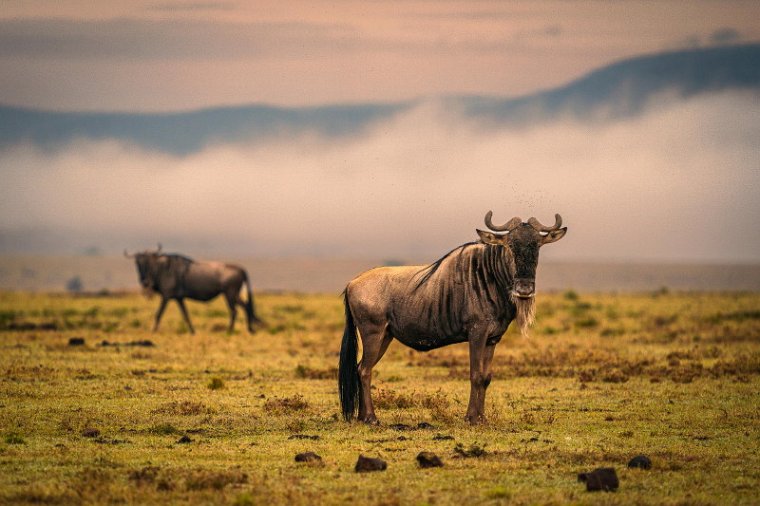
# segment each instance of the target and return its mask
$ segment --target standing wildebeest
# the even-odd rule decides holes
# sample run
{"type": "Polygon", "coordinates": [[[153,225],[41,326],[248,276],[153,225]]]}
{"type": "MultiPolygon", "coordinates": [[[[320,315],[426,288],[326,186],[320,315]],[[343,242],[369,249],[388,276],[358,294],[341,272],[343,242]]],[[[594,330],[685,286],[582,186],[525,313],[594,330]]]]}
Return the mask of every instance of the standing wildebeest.
{"type": "Polygon", "coordinates": [[[161,244],[155,252],[147,251],[130,255],[124,252],[126,258],[134,258],[142,287],[146,290],[157,292],[162,298],[156,315],[153,331],[157,330],[167,303],[170,299],[176,299],[190,332],[195,333],[184,303],[185,298],[203,301],[208,301],[223,293],[230,312],[230,319],[228,332],[232,332],[237,314],[237,304],[246,311],[248,331],[254,333],[253,324],[261,321],[255,314],[252,290],[246,271],[241,267],[220,262],[197,262],[181,255],[161,253],[161,244]],[[247,302],[242,300],[239,293],[244,282],[247,290],[247,302]]]}
{"type": "Polygon", "coordinates": [[[559,214],[555,215],[555,224],[550,227],[543,226],[536,218],[530,218],[526,224],[517,216],[501,226],[493,226],[490,210],[485,217],[485,223],[492,231],[507,232],[501,236],[488,231],[477,230],[480,241],[463,244],[429,266],[380,267],[365,272],[349,282],[344,293],[346,321],[339,361],[339,392],[343,416],[347,420],[353,419],[358,403],[358,419],[368,423],[377,423],[370,393],[372,369],[382,357],[393,338],[416,350],[425,351],[460,342],[469,342],[471,392],[466,418],[471,424],[483,422],[485,392],[491,380],[491,364],[495,347],[515,317],[524,335],[533,319],[535,307],[535,278],[540,246],[560,240],[566,232],[559,214]],[[357,366],[357,327],[362,343],[362,358],[357,366]]]}

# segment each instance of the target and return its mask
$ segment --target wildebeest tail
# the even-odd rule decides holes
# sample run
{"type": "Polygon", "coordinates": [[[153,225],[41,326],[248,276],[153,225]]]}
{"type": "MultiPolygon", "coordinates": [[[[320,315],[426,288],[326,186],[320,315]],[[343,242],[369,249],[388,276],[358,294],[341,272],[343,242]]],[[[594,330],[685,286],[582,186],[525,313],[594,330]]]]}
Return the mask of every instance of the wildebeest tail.
{"type": "Polygon", "coordinates": [[[347,290],[343,292],[344,297],[345,313],[346,322],[340,352],[338,377],[340,402],[343,416],[346,421],[350,421],[354,418],[358,405],[361,389],[357,364],[358,346],[356,329],[351,312],[348,300],[348,295],[347,290]]]}
{"type": "Polygon", "coordinates": [[[247,272],[243,271],[243,277],[246,287],[247,299],[244,305],[248,322],[250,328],[253,323],[262,323],[262,320],[256,315],[254,305],[254,299],[253,295],[250,281],[248,277],[247,272]]]}

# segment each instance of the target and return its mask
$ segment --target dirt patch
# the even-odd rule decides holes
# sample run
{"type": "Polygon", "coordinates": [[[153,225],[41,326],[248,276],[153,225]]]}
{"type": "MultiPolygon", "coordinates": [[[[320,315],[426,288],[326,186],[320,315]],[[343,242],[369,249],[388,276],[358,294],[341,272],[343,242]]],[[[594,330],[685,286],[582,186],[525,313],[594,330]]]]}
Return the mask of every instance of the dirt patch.
{"type": "Polygon", "coordinates": [[[321,380],[329,379],[330,380],[337,380],[337,368],[331,367],[324,369],[319,369],[308,367],[309,366],[298,365],[295,370],[295,374],[297,378],[321,380]]]}
{"type": "Polygon", "coordinates": [[[309,406],[308,402],[299,394],[292,397],[275,398],[267,400],[263,405],[264,410],[271,414],[286,414],[307,409],[309,406]]]}
{"type": "Polygon", "coordinates": [[[457,458],[479,458],[488,455],[488,452],[486,451],[484,446],[479,446],[476,444],[472,444],[469,448],[465,448],[461,443],[457,443],[453,450],[457,458]]]}
{"type": "Polygon", "coordinates": [[[189,472],[185,479],[185,486],[186,490],[191,491],[205,490],[209,489],[216,490],[221,490],[230,485],[238,485],[248,483],[248,475],[237,469],[231,470],[219,470],[197,469],[189,472]]]}
{"type": "Polygon", "coordinates": [[[295,434],[288,436],[288,440],[319,440],[321,436],[317,435],[295,434]]]}
{"type": "Polygon", "coordinates": [[[295,456],[295,462],[316,465],[322,464],[322,458],[314,452],[309,451],[309,452],[300,453],[295,456]]]}
{"type": "Polygon", "coordinates": [[[166,403],[151,411],[152,414],[178,415],[183,416],[190,416],[215,413],[215,410],[205,405],[204,403],[186,400],[182,401],[174,401],[166,403]]]}

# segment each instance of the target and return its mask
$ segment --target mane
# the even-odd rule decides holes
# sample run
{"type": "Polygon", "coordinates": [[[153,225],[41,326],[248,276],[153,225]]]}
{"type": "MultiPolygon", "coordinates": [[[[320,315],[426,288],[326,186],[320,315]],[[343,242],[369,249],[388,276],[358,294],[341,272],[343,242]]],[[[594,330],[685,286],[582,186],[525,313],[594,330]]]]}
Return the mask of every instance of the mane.
{"type": "Polygon", "coordinates": [[[423,285],[435,274],[443,262],[451,256],[460,254],[468,247],[478,244],[478,242],[470,242],[461,245],[453,249],[434,262],[420,269],[415,275],[421,275],[421,276],[415,287],[415,291],[423,285]]]}
{"type": "Polygon", "coordinates": [[[514,262],[509,248],[476,242],[469,242],[455,248],[434,262],[420,269],[414,276],[421,276],[414,287],[415,291],[430,282],[440,270],[441,266],[448,260],[451,260],[450,273],[468,280],[472,289],[479,291],[485,281],[486,274],[493,279],[500,290],[507,291],[511,286],[514,275],[514,262]],[[476,246],[483,246],[477,249],[476,246]]]}
{"type": "Polygon", "coordinates": [[[173,253],[163,253],[159,255],[170,259],[171,260],[178,260],[182,261],[186,263],[191,263],[195,261],[191,258],[181,254],[173,253]]]}

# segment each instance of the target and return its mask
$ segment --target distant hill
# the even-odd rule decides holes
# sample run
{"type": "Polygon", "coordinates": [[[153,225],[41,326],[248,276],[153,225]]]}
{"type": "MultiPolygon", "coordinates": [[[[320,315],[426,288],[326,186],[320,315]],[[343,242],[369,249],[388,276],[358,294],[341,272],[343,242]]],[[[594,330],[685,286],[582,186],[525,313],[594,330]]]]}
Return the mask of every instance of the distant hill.
{"type": "MultiPolygon", "coordinates": [[[[413,108],[419,102],[410,102],[344,105],[302,108],[288,108],[257,105],[204,109],[190,112],[149,114],[50,112],[25,108],[0,106],[0,148],[26,142],[48,149],[59,147],[77,139],[117,139],[151,150],[181,155],[196,152],[209,145],[234,142],[256,143],[282,135],[296,135],[308,132],[332,138],[356,135],[377,123],[413,108]]],[[[682,98],[710,92],[735,89],[760,90],[760,43],[655,54],[633,58],[604,67],[562,87],[517,98],[463,96],[443,99],[443,103],[464,112],[469,118],[492,124],[517,126],[549,120],[562,116],[583,120],[604,121],[632,116],[642,113],[652,99],[666,92],[682,98]]]]}

